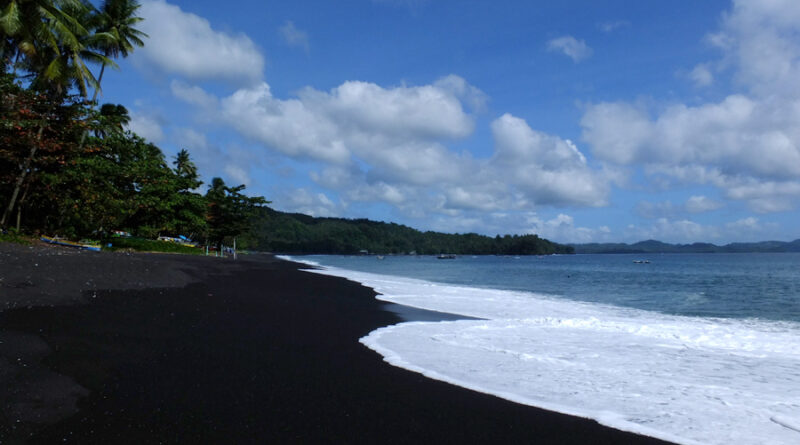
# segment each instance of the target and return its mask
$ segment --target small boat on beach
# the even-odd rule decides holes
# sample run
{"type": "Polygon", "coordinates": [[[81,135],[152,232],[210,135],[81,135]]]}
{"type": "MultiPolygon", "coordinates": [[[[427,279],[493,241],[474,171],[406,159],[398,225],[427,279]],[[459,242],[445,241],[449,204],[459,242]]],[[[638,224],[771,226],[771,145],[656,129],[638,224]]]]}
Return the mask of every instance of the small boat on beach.
{"type": "Polygon", "coordinates": [[[69,241],[59,237],[53,237],[41,236],[40,239],[42,241],[51,244],[77,248],[94,251],[101,251],[101,246],[98,244],[86,243],[69,241]]]}

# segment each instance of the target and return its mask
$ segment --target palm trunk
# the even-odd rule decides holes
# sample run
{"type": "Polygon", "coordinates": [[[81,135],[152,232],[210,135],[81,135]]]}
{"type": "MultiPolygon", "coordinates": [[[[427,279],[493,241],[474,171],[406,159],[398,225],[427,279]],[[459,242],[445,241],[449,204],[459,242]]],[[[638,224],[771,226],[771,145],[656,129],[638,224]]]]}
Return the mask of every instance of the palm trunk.
{"type": "Polygon", "coordinates": [[[17,207],[16,226],[16,232],[19,233],[21,226],[21,219],[22,209],[26,200],[28,189],[29,191],[30,183],[29,181],[26,185],[25,189],[17,207]]]}
{"type": "Polygon", "coordinates": [[[100,89],[100,85],[104,74],[105,64],[101,65],[101,70],[98,79],[97,84],[98,84],[93,96],[92,102],[95,103],[100,89]]]}
{"type": "Polygon", "coordinates": [[[6,221],[14,209],[18,195],[27,175],[30,166],[38,148],[44,129],[44,124],[42,124],[39,129],[34,145],[32,147],[30,152],[23,165],[22,170],[16,181],[12,195],[8,205],[0,219],[0,227],[5,228],[6,226],[6,221]]]}

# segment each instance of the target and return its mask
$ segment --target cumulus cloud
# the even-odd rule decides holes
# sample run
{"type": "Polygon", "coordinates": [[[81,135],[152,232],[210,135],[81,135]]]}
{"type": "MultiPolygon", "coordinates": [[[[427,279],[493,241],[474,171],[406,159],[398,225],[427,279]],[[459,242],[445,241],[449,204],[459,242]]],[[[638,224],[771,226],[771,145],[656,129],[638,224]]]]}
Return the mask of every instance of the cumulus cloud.
{"type": "Polygon", "coordinates": [[[251,183],[251,179],[246,169],[241,166],[233,164],[228,164],[224,166],[223,170],[227,178],[235,184],[239,184],[248,185],[251,183]]]}
{"type": "Polygon", "coordinates": [[[287,21],[284,25],[279,28],[279,33],[287,45],[291,47],[298,47],[304,49],[307,53],[310,49],[310,43],[308,33],[299,29],[294,25],[293,21],[287,21]]]}
{"type": "Polygon", "coordinates": [[[543,219],[536,215],[532,215],[527,218],[527,223],[530,228],[526,231],[554,241],[568,243],[579,243],[600,242],[607,241],[611,234],[610,228],[606,226],[601,226],[596,228],[592,228],[576,226],[573,217],[565,214],[558,214],[557,216],[548,220],[543,219]]]}
{"type": "Polygon", "coordinates": [[[275,206],[285,211],[301,213],[317,217],[331,217],[338,216],[342,210],[340,206],[335,203],[323,193],[315,193],[304,188],[299,188],[278,196],[275,200],[275,206]]]}
{"type": "Polygon", "coordinates": [[[540,204],[598,206],[604,205],[608,190],[607,181],[601,175],[589,168],[585,157],[571,141],[532,130],[525,121],[509,114],[505,114],[493,122],[491,126],[495,141],[495,155],[488,166],[494,178],[500,178],[512,184],[527,196],[535,197],[535,201],[540,204]]]}
{"type": "Polygon", "coordinates": [[[134,53],[134,57],[141,63],[166,73],[179,75],[192,80],[220,80],[236,84],[252,84],[261,80],[263,74],[264,58],[251,39],[245,35],[234,35],[214,30],[208,20],[183,10],[179,7],[162,0],[149,0],[142,3],[140,14],[145,20],[140,25],[141,30],[150,36],[144,48],[134,53]]]}
{"type": "Polygon", "coordinates": [[[268,85],[264,83],[254,88],[242,89],[222,100],[221,117],[241,133],[273,149],[293,157],[306,158],[337,164],[347,164],[356,156],[388,174],[398,174],[421,184],[432,182],[451,171],[447,149],[439,142],[467,137],[473,131],[474,118],[466,113],[455,93],[437,85],[385,88],[368,82],[349,81],[327,92],[307,88],[299,92],[297,98],[283,100],[273,97],[268,85]]]}
{"type": "Polygon", "coordinates": [[[482,91],[476,87],[469,84],[466,80],[459,76],[451,74],[440,79],[435,82],[434,86],[450,93],[469,106],[472,111],[477,112],[481,112],[485,111],[488,100],[488,96],[482,91]]]}
{"type": "Polygon", "coordinates": [[[761,225],[758,219],[754,217],[749,217],[725,224],[729,229],[733,229],[737,231],[737,232],[743,229],[747,230],[756,231],[761,229],[761,225]]]}
{"type": "Polygon", "coordinates": [[[581,61],[591,56],[593,51],[583,40],[579,40],[572,36],[568,35],[552,39],[546,43],[549,51],[561,53],[571,58],[576,63],[581,61]]]}
{"type": "Polygon", "coordinates": [[[198,86],[193,86],[181,81],[173,80],[170,85],[170,90],[175,97],[189,104],[205,109],[216,107],[218,101],[216,97],[208,93],[198,86]]]}
{"type": "Polygon", "coordinates": [[[434,218],[428,218],[426,222],[430,230],[465,233],[476,232],[491,234],[505,234],[509,233],[530,234],[535,234],[550,240],[563,243],[581,243],[610,241],[612,237],[611,229],[607,226],[591,227],[586,227],[576,224],[573,217],[563,213],[559,213],[554,216],[544,216],[534,211],[509,212],[501,211],[494,212],[472,212],[455,215],[440,215],[434,218]]]}
{"type": "Polygon", "coordinates": [[[716,210],[724,206],[724,204],[718,201],[713,200],[704,196],[691,196],[687,201],[685,205],[686,211],[690,213],[702,213],[711,211],[716,210]]]}
{"type": "Polygon", "coordinates": [[[311,177],[324,187],[345,191],[347,198],[356,201],[379,201],[391,203],[410,216],[416,216],[420,210],[452,216],[461,216],[470,212],[520,211],[543,205],[601,206],[605,204],[609,190],[609,181],[604,172],[589,168],[585,158],[572,142],[532,130],[524,120],[507,114],[495,120],[491,126],[495,141],[494,155],[485,159],[475,159],[457,154],[443,148],[432,153],[412,152],[412,156],[422,156],[425,160],[414,160],[418,165],[423,163],[432,167],[428,172],[434,181],[421,181],[414,169],[397,169],[402,174],[385,174],[379,170],[366,171],[354,166],[330,167],[311,177]]]}
{"type": "MultiPolygon", "coordinates": [[[[800,17],[800,4],[789,1],[748,1],[736,0],[731,12],[725,15],[720,33],[709,36],[710,41],[723,50],[726,64],[733,66],[735,76],[742,90],[719,101],[696,105],[674,104],[660,110],[651,110],[627,102],[610,102],[594,104],[587,107],[581,122],[584,140],[589,143],[595,156],[605,161],[622,165],[646,165],[650,170],[669,175],[689,183],[711,184],[722,189],[726,197],[746,201],[753,209],[763,212],[787,210],[796,207],[800,199],[800,69],[800,45],[796,38],[800,22],[790,18],[800,17]]],[[[707,66],[699,65],[693,72],[699,84],[709,83],[713,80],[707,66]]]]}
{"type": "Polygon", "coordinates": [[[158,143],[164,139],[164,132],[162,127],[163,123],[160,119],[149,114],[135,112],[131,112],[130,115],[131,118],[127,128],[152,143],[158,143]]]}
{"type": "Polygon", "coordinates": [[[689,79],[693,82],[695,86],[700,87],[704,87],[708,86],[712,84],[714,79],[712,72],[707,64],[697,64],[689,73],[689,79]]]}
{"type": "MultiPolygon", "coordinates": [[[[234,128],[237,132],[271,152],[301,161],[313,161],[320,167],[309,174],[318,185],[338,194],[345,206],[352,202],[386,202],[409,217],[437,214],[449,217],[463,217],[469,212],[528,211],[539,206],[601,206],[606,204],[613,175],[590,166],[586,158],[572,141],[532,129],[523,119],[507,114],[498,117],[490,125],[494,143],[493,155],[483,158],[452,150],[448,145],[472,135],[477,114],[485,110],[487,95],[458,76],[448,75],[428,85],[383,87],[373,83],[350,80],[326,92],[307,87],[290,98],[276,98],[267,83],[240,89],[228,96],[218,99],[198,87],[175,81],[171,86],[174,96],[216,115],[216,122],[234,128]]],[[[227,175],[247,180],[245,164],[236,161],[226,171],[227,175]]],[[[292,208],[300,208],[297,200],[292,208]]]]}

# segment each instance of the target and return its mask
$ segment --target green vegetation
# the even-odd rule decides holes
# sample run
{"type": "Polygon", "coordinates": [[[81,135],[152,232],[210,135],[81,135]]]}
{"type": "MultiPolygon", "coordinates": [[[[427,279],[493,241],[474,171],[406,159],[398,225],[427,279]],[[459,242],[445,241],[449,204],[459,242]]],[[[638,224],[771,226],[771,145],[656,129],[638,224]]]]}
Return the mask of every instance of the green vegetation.
{"type": "Polygon", "coordinates": [[[117,251],[118,250],[131,250],[147,252],[162,252],[169,253],[192,254],[197,255],[204,254],[205,250],[199,247],[192,247],[173,242],[154,240],[139,238],[114,238],[107,241],[103,248],[105,250],[117,251]],[[111,248],[107,247],[107,244],[111,244],[111,248]]]}
{"type": "Polygon", "coordinates": [[[31,244],[31,240],[26,237],[20,235],[14,232],[4,233],[0,232],[0,242],[7,242],[25,245],[31,244]]]}
{"type": "Polygon", "coordinates": [[[356,254],[364,250],[373,253],[393,253],[397,254],[415,252],[419,254],[497,254],[520,255],[568,254],[573,252],[571,247],[550,242],[535,235],[492,237],[475,234],[448,234],[433,232],[422,232],[409,227],[392,223],[377,222],[364,219],[316,218],[305,215],[279,212],[265,207],[258,210],[252,220],[252,229],[246,240],[252,249],[286,253],[319,253],[356,254]]]}
{"type": "MultiPolygon", "coordinates": [[[[242,194],[244,186],[229,187],[217,177],[205,195],[196,192],[202,185],[188,151],[181,150],[170,167],[161,149],[124,128],[131,118],[123,105],[105,104],[98,108],[95,101],[106,66],[117,67],[112,58],[127,57],[147,36],[134,27],[143,19],[136,16],[139,5],[135,0],[105,0],[98,9],[86,0],[0,0],[0,206],[0,229],[14,228],[15,232],[55,234],[73,239],[85,238],[104,239],[113,230],[123,230],[145,238],[182,235],[216,245],[230,244],[233,238],[247,231],[250,212],[266,202],[262,197],[248,197],[242,194]],[[99,66],[99,76],[95,79],[89,64],[99,66]],[[90,88],[94,88],[94,99],[87,101],[90,88]]],[[[161,251],[184,247],[128,241],[127,247],[161,251]]]]}

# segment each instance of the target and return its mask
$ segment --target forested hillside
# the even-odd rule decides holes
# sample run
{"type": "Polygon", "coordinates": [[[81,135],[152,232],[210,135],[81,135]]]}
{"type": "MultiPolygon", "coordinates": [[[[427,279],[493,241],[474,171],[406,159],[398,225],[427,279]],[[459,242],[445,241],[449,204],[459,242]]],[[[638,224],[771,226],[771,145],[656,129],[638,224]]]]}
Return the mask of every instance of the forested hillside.
{"type": "Polygon", "coordinates": [[[251,231],[246,242],[251,249],[284,253],[305,253],[356,254],[365,250],[371,253],[391,253],[398,254],[415,252],[419,254],[498,254],[521,255],[567,254],[574,252],[571,247],[550,242],[535,235],[491,237],[475,234],[448,234],[428,231],[424,232],[398,224],[372,221],[364,219],[318,218],[300,214],[285,213],[264,207],[257,210],[256,215],[251,221],[251,231]]]}

